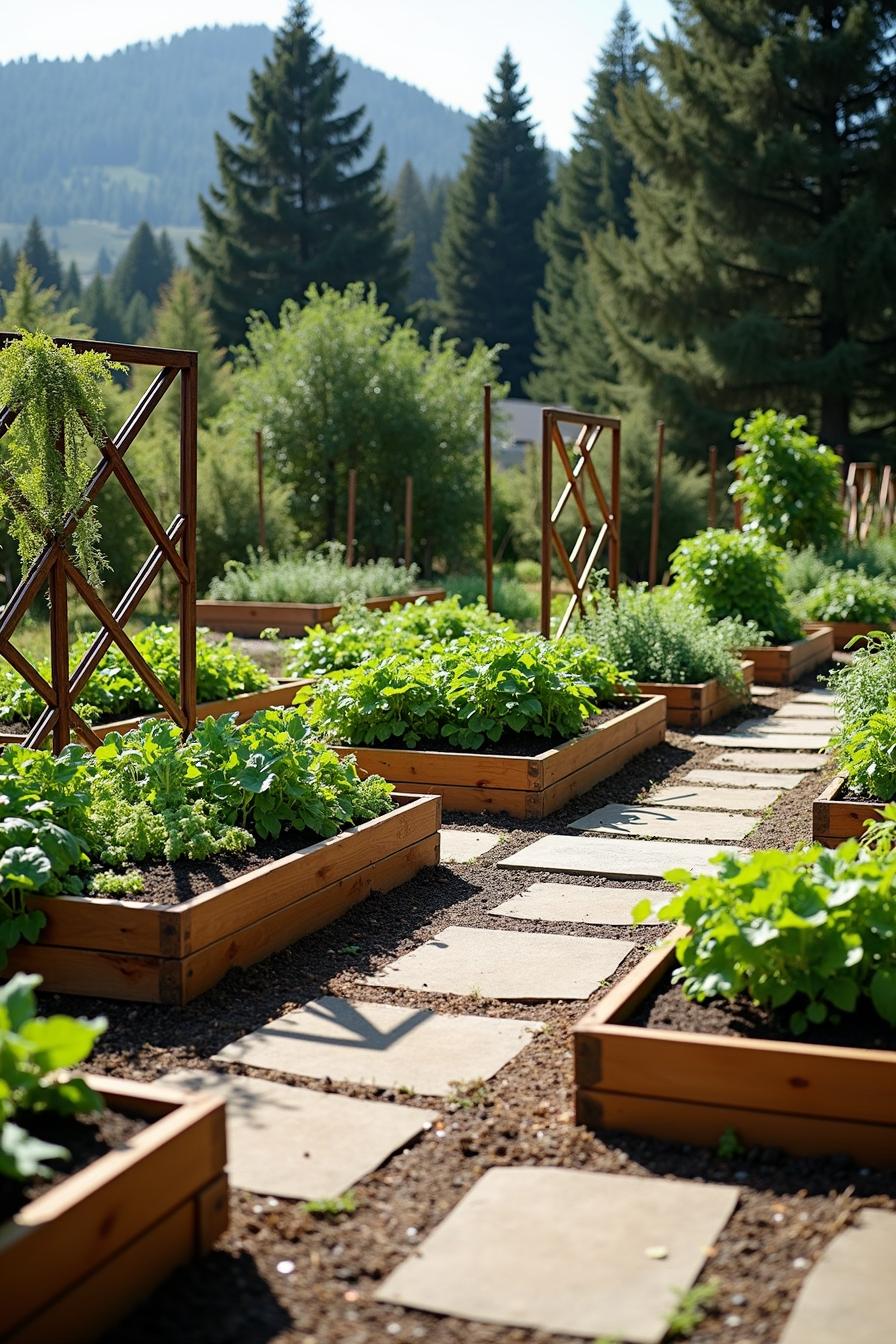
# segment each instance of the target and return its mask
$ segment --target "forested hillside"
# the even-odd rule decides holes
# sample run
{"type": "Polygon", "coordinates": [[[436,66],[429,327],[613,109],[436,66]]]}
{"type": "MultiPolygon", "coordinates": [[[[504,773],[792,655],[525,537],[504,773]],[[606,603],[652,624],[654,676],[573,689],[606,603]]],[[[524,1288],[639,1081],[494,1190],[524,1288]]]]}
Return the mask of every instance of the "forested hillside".
{"type": "MultiPolygon", "coordinates": [[[[107,220],[130,227],[144,218],[155,224],[190,225],[198,222],[197,197],[215,176],[214,131],[228,131],[228,111],[244,112],[250,70],[271,50],[272,33],[264,24],[194,29],[165,43],[135,45],[98,60],[13,62],[0,66],[0,139],[3,167],[2,219],[21,224],[37,214],[46,225],[61,225],[73,218],[107,220]]],[[[348,75],[343,102],[348,109],[364,103],[374,128],[373,146],[387,146],[387,179],[393,182],[408,159],[422,178],[456,173],[467,145],[468,118],[413,87],[342,56],[348,75]]]]}

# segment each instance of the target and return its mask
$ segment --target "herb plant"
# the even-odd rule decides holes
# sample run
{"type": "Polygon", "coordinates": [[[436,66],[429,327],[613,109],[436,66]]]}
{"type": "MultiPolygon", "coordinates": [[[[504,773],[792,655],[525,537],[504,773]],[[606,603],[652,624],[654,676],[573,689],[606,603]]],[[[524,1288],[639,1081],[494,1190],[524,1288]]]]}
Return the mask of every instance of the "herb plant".
{"type": "Polygon", "coordinates": [[[228,561],[223,575],[215,578],[209,586],[209,598],[236,601],[319,603],[340,603],[352,598],[361,601],[375,597],[400,596],[414,590],[419,572],[417,566],[406,567],[385,558],[350,567],[345,564],[344,546],[334,541],[304,555],[287,555],[276,559],[252,552],[246,562],[228,561]]]}
{"type": "Polygon", "coordinates": [[[754,623],[773,643],[784,643],[800,637],[800,623],[789,606],[782,580],[784,553],[760,533],[708,529],[680,542],[669,560],[676,591],[702,608],[713,621],[731,618],[754,623]]]}
{"type": "Polygon", "coordinates": [[[21,1181],[53,1174],[45,1162],[69,1158],[68,1149],[31,1136],[19,1122],[28,1113],[50,1112],[68,1117],[102,1111],[103,1099],[80,1078],[59,1075],[59,1070],[68,1070],[83,1062],[106,1027],[105,1018],[89,1020],[60,1015],[45,1018],[36,1016],[35,988],[41,983],[41,976],[18,973],[0,988],[0,1177],[21,1181]]]}
{"type": "Polygon", "coordinates": [[[801,605],[803,614],[807,619],[818,621],[834,621],[887,624],[896,619],[896,596],[892,580],[868,575],[863,569],[853,570],[834,570],[817,586],[807,593],[801,605]]]}
{"type": "Polygon", "coordinates": [[[799,549],[809,545],[824,545],[837,542],[842,527],[841,484],[841,460],[836,452],[805,431],[806,416],[787,417],[776,410],[754,411],[749,420],[737,419],[731,436],[740,441],[743,450],[731,465],[737,474],[729,492],[742,503],[745,526],[759,530],[781,547],[799,549]]]}
{"type": "Polygon", "coordinates": [[[788,553],[784,574],[785,589],[789,592],[805,594],[824,583],[831,575],[831,571],[860,570],[874,578],[896,578],[896,531],[881,536],[870,537],[863,543],[845,543],[841,541],[820,549],[810,546],[799,552],[788,553]]]}
{"type": "Polygon", "coordinates": [[[829,746],[838,765],[854,792],[872,799],[886,802],[896,797],[896,634],[871,635],[867,644],[854,652],[852,662],[835,670],[828,682],[836,694],[842,725],[829,746]]]}

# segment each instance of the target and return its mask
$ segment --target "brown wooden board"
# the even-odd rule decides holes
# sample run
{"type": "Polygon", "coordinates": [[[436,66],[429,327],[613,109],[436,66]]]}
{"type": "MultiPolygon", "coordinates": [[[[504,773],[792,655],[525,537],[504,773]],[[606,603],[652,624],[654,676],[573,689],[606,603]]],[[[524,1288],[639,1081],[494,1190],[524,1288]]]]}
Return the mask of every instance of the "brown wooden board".
{"type": "Polygon", "coordinates": [[[633,757],[665,740],[666,702],[662,696],[645,696],[633,707],[576,737],[536,755],[503,756],[497,753],[368,747],[335,747],[343,755],[355,755],[360,772],[381,774],[401,789],[438,794],[448,810],[503,813],[522,818],[543,818],[623,767],[633,757]]]}
{"type": "MultiPolygon", "coordinates": [[[[291,706],[299,688],[309,683],[307,678],[277,679],[276,684],[263,690],[243,693],[226,699],[198,704],[196,711],[197,720],[237,712],[238,722],[243,723],[259,710],[291,706]]],[[[100,738],[113,731],[124,733],[134,728],[146,719],[165,716],[161,714],[146,714],[101,725],[94,725],[94,730],[100,738]]]]}
{"type": "MultiPolygon", "coordinates": [[[[834,639],[834,649],[843,651],[855,638],[862,644],[867,643],[867,636],[875,631],[896,632],[896,622],[878,622],[872,623],[837,621],[827,621],[823,623],[832,630],[834,639]]],[[[805,627],[809,632],[822,628],[822,623],[818,622],[807,622],[805,627]]]]}
{"type": "Polygon", "coordinates": [[[760,684],[782,686],[794,684],[811,673],[815,668],[831,660],[834,649],[834,635],[829,625],[819,625],[808,631],[805,638],[794,643],[742,649],[741,656],[754,662],[756,681],[760,684]]]}
{"type": "Polygon", "coordinates": [[[802,1044],[795,1040],[772,1041],[650,1029],[626,1024],[635,1010],[676,964],[674,946],[666,944],[644,957],[574,1028],[575,1081],[577,1120],[594,1128],[620,1128],[662,1139],[715,1145],[726,1129],[732,1128],[744,1145],[776,1146],[796,1155],[845,1154],[860,1162],[887,1167],[896,1167],[896,1052],[802,1044]]]}
{"type": "Polygon", "coordinates": [[[638,688],[642,695],[661,695],[667,699],[667,723],[674,727],[700,727],[708,725],[742,705],[750,702],[749,688],[754,682],[754,663],[744,659],[741,664],[745,685],[743,696],[737,696],[715,679],[698,683],[656,683],[638,682],[638,688]]]}
{"type": "Polygon", "coordinates": [[[143,1116],[151,1122],[121,1150],[111,1151],[32,1201],[0,1227],[0,1337],[11,1344],[74,1344],[99,1337],[160,1284],[174,1268],[207,1251],[227,1226],[225,1108],[221,1098],[183,1096],[169,1087],[92,1076],[87,1080],[104,1096],[110,1109],[143,1116]]]}
{"type": "Polygon", "coordinates": [[[174,905],[158,906],[131,900],[76,896],[34,898],[31,904],[47,913],[47,924],[36,945],[21,944],[11,952],[4,975],[23,969],[43,975],[45,990],[139,1001],[185,1004],[215,984],[231,967],[251,965],[331,922],[374,891],[386,892],[408,880],[424,867],[439,862],[440,798],[397,793],[394,810],[174,905]]]}
{"type": "Polygon", "coordinates": [[[842,797],[846,790],[846,778],[838,774],[827,786],[813,804],[813,840],[833,849],[848,837],[863,837],[867,822],[881,821],[885,803],[865,803],[849,801],[842,797]]]}
{"type": "MultiPolygon", "coordinates": [[[[277,628],[282,637],[303,635],[310,626],[331,622],[341,610],[341,604],[315,604],[212,600],[206,599],[196,602],[197,619],[202,626],[218,631],[230,632],[243,636],[258,636],[264,629],[277,628]]],[[[388,610],[393,604],[406,605],[422,599],[430,603],[442,600],[447,596],[444,589],[433,588],[416,590],[404,595],[390,596],[369,599],[362,604],[370,610],[388,610]]]]}

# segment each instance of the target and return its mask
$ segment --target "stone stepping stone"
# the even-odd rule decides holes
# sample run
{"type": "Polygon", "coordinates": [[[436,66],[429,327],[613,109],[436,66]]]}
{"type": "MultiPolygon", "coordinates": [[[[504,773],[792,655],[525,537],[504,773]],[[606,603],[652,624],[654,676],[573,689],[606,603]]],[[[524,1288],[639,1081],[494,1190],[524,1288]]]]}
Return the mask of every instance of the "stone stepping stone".
{"type": "Polygon", "coordinates": [[[658,1344],[666,1335],[668,1314],[701,1271],[708,1252],[734,1210],[739,1194],[737,1188],[684,1181],[536,1167],[495,1167],[486,1172],[421,1246],[388,1277],[375,1294],[379,1301],[478,1322],[597,1339],[625,1340],[630,1344],[658,1344]]]}
{"type": "Polygon", "coordinates": [[[757,753],[774,751],[805,752],[820,751],[827,743],[829,737],[785,732],[760,733],[756,732],[743,733],[738,731],[727,734],[707,734],[698,736],[695,740],[706,745],[727,748],[747,748],[757,753]]]}
{"type": "Polygon", "coordinates": [[[739,724],[731,732],[740,735],[754,735],[760,738],[770,734],[791,734],[795,733],[816,737],[826,737],[838,730],[839,723],[829,717],[822,720],[802,720],[797,723],[792,720],[780,719],[775,714],[766,718],[746,720],[739,724]]]}
{"type": "Polygon", "coordinates": [[[585,1000],[615,971],[635,945],[629,941],[452,926],[367,978],[367,984],[463,996],[478,994],[485,998],[515,1001],[585,1000]]]}
{"type": "Polygon", "coordinates": [[[780,687],[753,684],[750,688],[751,696],[757,698],[763,698],[775,695],[780,691],[780,687]]]}
{"type": "Polygon", "coordinates": [[[795,751],[779,751],[776,755],[765,750],[724,750],[712,758],[712,765],[736,766],[742,771],[818,771],[824,768],[827,763],[827,756],[821,752],[795,751]]]}
{"type": "Polygon", "coordinates": [[[896,1212],[870,1208],[860,1211],[855,1225],[838,1234],[826,1248],[806,1278],[793,1310],[780,1337],[780,1344],[882,1344],[893,1336],[896,1313],[896,1281],[893,1274],[893,1257],[896,1244],[896,1212]]]}
{"type": "Polygon", "coordinates": [[[447,828],[442,828],[440,832],[440,862],[445,863],[465,863],[474,861],[501,843],[503,837],[492,832],[486,832],[447,828]]]}
{"type": "MultiPolygon", "coordinates": [[[[523,892],[489,911],[492,916],[554,922],[563,922],[618,926],[632,926],[631,911],[636,902],[647,897],[655,907],[664,904],[667,894],[648,889],[596,887],[550,882],[532,884],[523,892]]],[[[652,916],[642,923],[654,925],[659,922],[652,916]]]]}
{"type": "Polygon", "coordinates": [[[737,787],[749,786],[752,790],[754,786],[758,789],[792,789],[798,787],[807,776],[803,774],[765,773],[750,770],[746,773],[734,769],[714,768],[697,768],[689,771],[684,777],[684,782],[737,787]]]}
{"type": "Polygon", "coordinates": [[[716,846],[694,843],[575,836],[551,835],[543,837],[499,862],[499,866],[540,871],[587,875],[621,879],[663,878],[666,872],[675,868],[685,868],[697,875],[717,871],[710,859],[721,850],[746,855],[747,851],[739,851],[730,846],[716,846]]]}
{"type": "Polygon", "coordinates": [[[828,700],[823,703],[793,701],[774,711],[773,717],[777,719],[814,719],[829,720],[835,722],[839,722],[839,714],[828,700]]]}
{"type": "Polygon", "coordinates": [[[617,835],[676,840],[729,841],[741,840],[758,825],[759,817],[726,813],[718,814],[659,807],[612,804],[597,809],[570,824],[572,829],[603,832],[617,835]]]}
{"type": "Polygon", "coordinates": [[[811,691],[801,693],[795,696],[793,703],[808,704],[829,705],[836,701],[836,696],[833,690],[819,687],[811,691]]]}
{"type": "Polygon", "coordinates": [[[428,1010],[350,1001],[328,995],[287,1014],[222,1049],[214,1058],[306,1077],[392,1088],[404,1088],[425,1096],[448,1096],[457,1080],[489,1079],[524,1048],[543,1026],[542,1022],[440,1015],[428,1010]]]}
{"type": "Polygon", "coordinates": [[[690,808],[737,812],[762,811],[773,804],[780,796],[780,790],[776,788],[744,787],[712,787],[684,783],[656,790],[647,801],[651,804],[658,804],[677,809],[686,809],[690,808]]]}
{"type": "Polygon", "coordinates": [[[166,1075],[161,1081],[189,1092],[222,1096],[227,1102],[227,1164],[231,1185],[258,1194],[304,1200],[337,1198],[438,1119],[439,1112],[385,1102],[361,1100],[261,1080],[199,1070],[182,1070],[166,1075]]]}

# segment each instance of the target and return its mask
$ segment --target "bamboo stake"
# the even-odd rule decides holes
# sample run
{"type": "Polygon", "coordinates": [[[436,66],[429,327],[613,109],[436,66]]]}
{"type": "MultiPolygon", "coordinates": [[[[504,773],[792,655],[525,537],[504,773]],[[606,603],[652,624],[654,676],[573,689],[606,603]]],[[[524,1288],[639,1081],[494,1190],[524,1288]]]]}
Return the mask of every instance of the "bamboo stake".
{"type": "Polygon", "coordinates": [[[492,477],[492,451],[491,384],[485,384],[483,390],[483,450],[484,482],[484,527],[485,549],[485,597],[488,610],[494,610],[494,579],[492,477]]]}
{"type": "Polygon", "coordinates": [[[266,527],[264,489],[263,439],[261,430],[256,430],[255,439],[258,506],[258,530],[259,550],[263,552],[266,548],[266,527]]]}
{"type": "Polygon", "coordinates": [[[658,560],[660,518],[661,506],[662,473],[665,438],[665,423],[660,419],[657,423],[658,438],[657,442],[655,475],[653,497],[648,572],[648,588],[652,589],[656,584],[658,560]]]}

